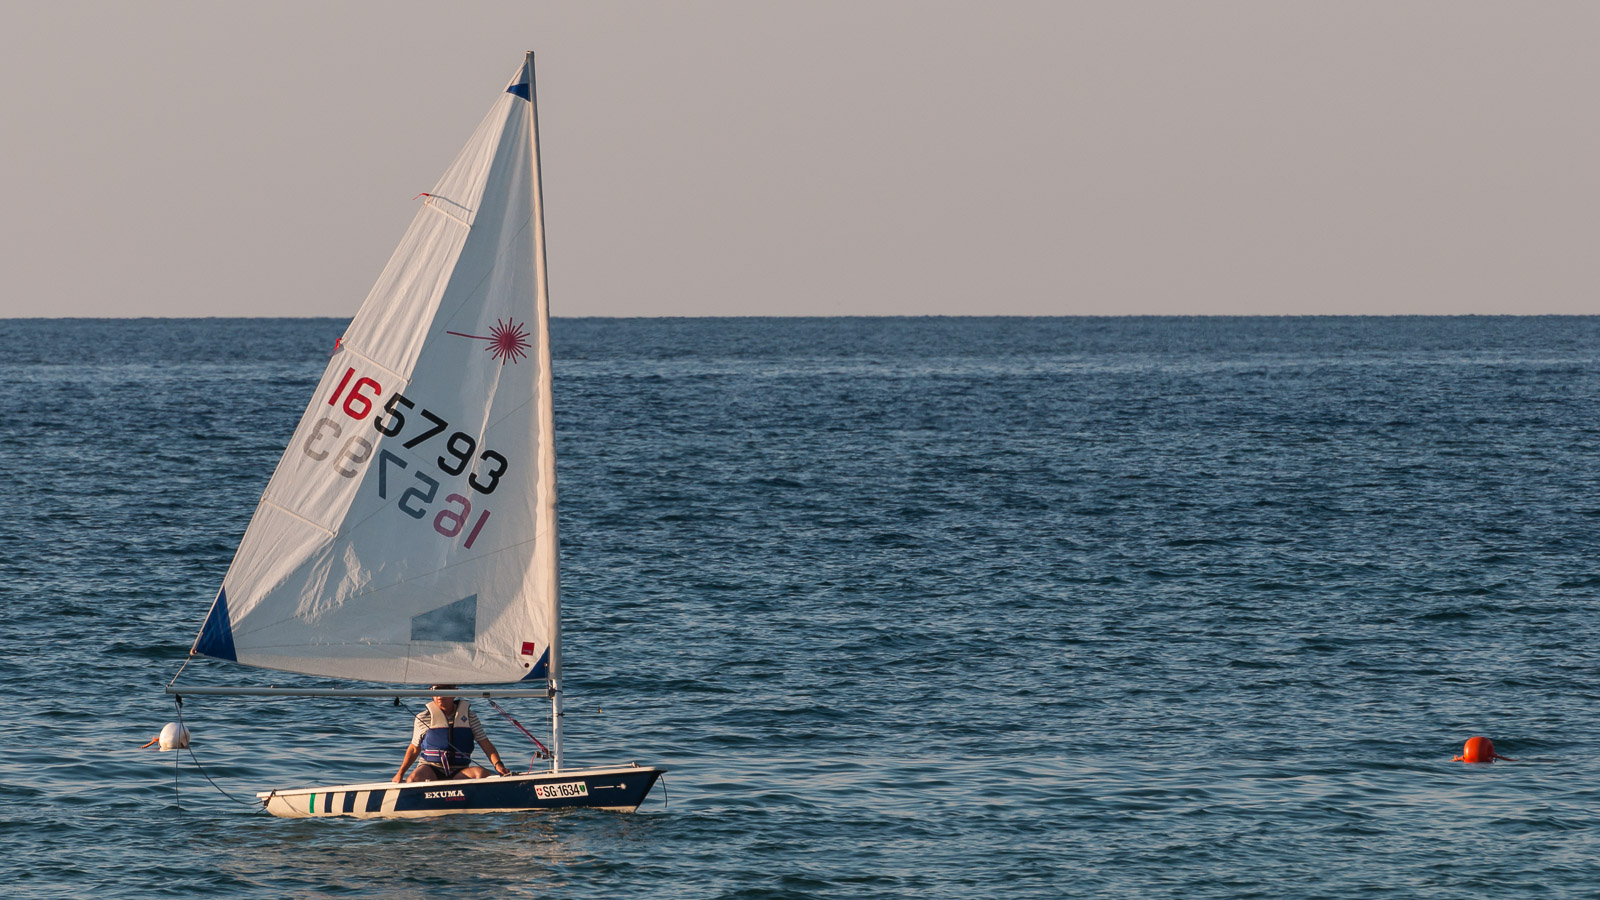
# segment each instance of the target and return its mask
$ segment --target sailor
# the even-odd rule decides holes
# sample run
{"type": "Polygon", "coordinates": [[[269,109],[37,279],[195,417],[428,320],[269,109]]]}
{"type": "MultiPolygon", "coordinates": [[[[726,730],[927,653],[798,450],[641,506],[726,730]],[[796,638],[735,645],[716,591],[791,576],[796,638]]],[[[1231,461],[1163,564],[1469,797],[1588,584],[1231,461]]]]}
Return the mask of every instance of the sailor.
{"type": "MultiPolygon", "coordinates": [[[[412,738],[393,782],[418,782],[467,778],[483,778],[490,774],[489,770],[471,763],[472,744],[475,740],[481,746],[500,775],[511,774],[502,762],[499,753],[488,738],[480,721],[467,702],[444,693],[434,695],[429,704],[415,718],[412,738]],[[406,772],[420,755],[422,761],[407,779],[406,772]]],[[[454,685],[434,685],[436,691],[449,691],[454,685]]]]}

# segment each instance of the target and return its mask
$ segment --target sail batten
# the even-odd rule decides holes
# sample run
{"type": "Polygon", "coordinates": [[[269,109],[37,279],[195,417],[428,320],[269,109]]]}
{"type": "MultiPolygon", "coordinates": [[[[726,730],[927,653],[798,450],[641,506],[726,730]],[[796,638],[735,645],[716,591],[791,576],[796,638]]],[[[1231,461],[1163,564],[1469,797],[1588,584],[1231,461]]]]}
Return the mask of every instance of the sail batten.
{"type": "Polygon", "coordinates": [[[559,664],[559,616],[548,312],[530,66],[524,65],[424,201],[330,361],[249,525],[193,651],[257,667],[331,677],[397,683],[508,683],[553,676],[559,664]]]}

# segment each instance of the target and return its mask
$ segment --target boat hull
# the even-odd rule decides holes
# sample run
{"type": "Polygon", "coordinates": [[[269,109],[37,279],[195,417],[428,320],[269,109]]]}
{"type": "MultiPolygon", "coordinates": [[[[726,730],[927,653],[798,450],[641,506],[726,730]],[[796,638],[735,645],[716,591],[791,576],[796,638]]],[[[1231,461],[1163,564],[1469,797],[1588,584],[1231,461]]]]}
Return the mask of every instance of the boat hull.
{"type": "Polygon", "coordinates": [[[257,794],[268,814],[289,818],[327,817],[396,818],[574,808],[592,808],[632,812],[642,803],[665,769],[629,765],[518,775],[412,783],[383,782],[265,791],[257,794]]]}

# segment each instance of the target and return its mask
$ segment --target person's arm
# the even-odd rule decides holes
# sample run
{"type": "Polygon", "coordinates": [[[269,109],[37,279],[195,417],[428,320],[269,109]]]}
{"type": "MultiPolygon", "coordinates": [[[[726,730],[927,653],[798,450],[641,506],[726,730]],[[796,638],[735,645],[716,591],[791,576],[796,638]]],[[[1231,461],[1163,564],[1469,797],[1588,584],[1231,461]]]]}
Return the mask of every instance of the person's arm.
{"type": "Polygon", "coordinates": [[[395,782],[402,782],[408,770],[419,754],[420,750],[416,743],[408,745],[402,762],[398,771],[391,781],[395,782]]]}
{"type": "Polygon", "coordinates": [[[502,775],[510,775],[510,771],[502,762],[498,752],[492,743],[487,737],[483,737],[478,742],[487,755],[497,772],[502,775]]]}

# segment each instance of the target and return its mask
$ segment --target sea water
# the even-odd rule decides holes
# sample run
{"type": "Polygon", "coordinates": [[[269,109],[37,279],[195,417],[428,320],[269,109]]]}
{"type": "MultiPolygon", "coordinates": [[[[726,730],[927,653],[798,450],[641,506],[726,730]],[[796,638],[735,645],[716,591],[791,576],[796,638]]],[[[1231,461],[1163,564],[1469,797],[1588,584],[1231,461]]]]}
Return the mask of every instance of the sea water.
{"type": "MultiPolygon", "coordinates": [[[[137,749],[178,713],[162,689],[178,670],[270,474],[344,326],[337,320],[0,321],[0,673],[7,752],[0,773],[0,884],[26,897],[292,896],[761,897],[1334,897],[1591,896],[1600,890],[1600,625],[1600,318],[1407,318],[845,319],[557,320],[554,325],[570,763],[656,763],[672,770],[638,814],[580,811],[378,821],[272,819],[255,810],[255,790],[390,778],[408,741],[410,711],[386,701],[186,699],[195,756],[137,749]],[[1470,767],[1450,759],[1476,733],[1519,761],[1470,767]]],[[[182,684],[263,684],[286,677],[200,659],[182,684]]],[[[532,746],[506,721],[484,717],[506,759],[525,767],[532,746]]],[[[537,735],[548,730],[543,703],[510,704],[537,735]]]]}

